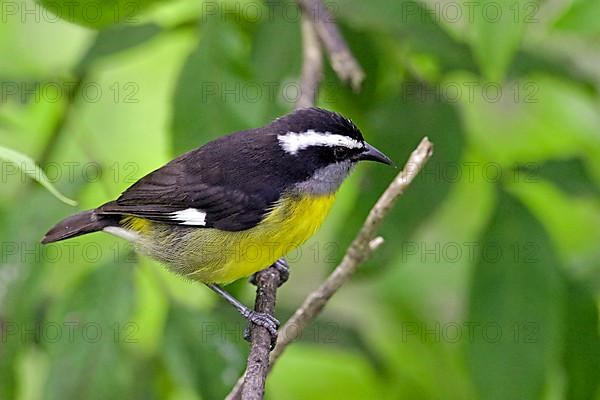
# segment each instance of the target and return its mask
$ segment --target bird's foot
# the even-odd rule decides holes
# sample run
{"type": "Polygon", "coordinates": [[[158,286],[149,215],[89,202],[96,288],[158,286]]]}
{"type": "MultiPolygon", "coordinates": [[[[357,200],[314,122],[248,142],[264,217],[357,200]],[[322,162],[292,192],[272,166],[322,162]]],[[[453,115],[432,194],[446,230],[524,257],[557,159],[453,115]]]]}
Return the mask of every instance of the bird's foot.
{"type": "Polygon", "coordinates": [[[243,335],[246,341],[251,342],[251,324],[253,324],[264,327],[268,331],[271,336],[271,350],[273,349],[277,339],[277,330],[281,323],[274,317],[268,314],[256,312],[257,311],[248,310],[248,313],[241,314],[249,321],[249,324],[245,327],[243,335]]]}

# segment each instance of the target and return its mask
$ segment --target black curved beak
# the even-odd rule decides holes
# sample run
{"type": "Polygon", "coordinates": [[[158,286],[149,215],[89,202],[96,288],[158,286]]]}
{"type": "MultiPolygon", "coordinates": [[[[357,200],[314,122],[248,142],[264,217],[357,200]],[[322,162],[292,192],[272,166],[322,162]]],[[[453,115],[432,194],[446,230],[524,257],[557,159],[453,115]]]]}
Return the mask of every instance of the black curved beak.
{"type": "Polygon", "coordinates": [[[394,165],[393,161],[383,153],[371,145],[365,142],[365,149],[358,157],[359,160],[369,160],[390,165],[394,165]]]}

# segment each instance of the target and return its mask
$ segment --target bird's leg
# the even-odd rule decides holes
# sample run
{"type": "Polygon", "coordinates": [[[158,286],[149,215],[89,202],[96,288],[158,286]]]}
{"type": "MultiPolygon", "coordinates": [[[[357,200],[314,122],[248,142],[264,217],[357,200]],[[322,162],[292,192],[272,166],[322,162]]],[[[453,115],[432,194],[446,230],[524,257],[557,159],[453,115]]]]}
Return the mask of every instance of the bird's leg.
{"type": "MultiPolygon", "coordinates": [[[[216,284],[205,284],[211,289],[222,297],[237,309],[243,317],[250,322],[263,327],[267,329],[273,338],[275,338],[277,334],[277,328],[281,325],[279,321],[269,314],[256,312],[250,309],[243,304],[232,295],[216,284]]],[[[244,333],[245,340],[247,337],[246,329],[244,333]]]]}
{"type": "MultiPolygon", "coordinates": [[[[287,262],[284,258],[279,258],[275,263],[268,267],[269,268],[274,267],[279,273],[279,281],[278,286],[283,285],[289,278],[290,271],[289,266],[287,262]]],[[[250,283],[256,286],[256,273],[249,278],[250,283]]]]}

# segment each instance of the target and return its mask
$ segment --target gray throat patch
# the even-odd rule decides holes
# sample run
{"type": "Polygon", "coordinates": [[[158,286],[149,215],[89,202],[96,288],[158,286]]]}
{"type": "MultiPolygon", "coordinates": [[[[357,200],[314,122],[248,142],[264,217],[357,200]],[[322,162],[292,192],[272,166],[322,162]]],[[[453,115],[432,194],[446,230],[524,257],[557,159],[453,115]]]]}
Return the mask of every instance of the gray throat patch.
{"type": "Polygon", "coordinates": [[[326,195],[335,193],[349,174],[356,163],[346,159],[345,161],[334,163],[320,169],[316,170],[312,177],[305,181],[296,184],[296,189],[301,193],[307,193],[313,195],[326,195]]]}

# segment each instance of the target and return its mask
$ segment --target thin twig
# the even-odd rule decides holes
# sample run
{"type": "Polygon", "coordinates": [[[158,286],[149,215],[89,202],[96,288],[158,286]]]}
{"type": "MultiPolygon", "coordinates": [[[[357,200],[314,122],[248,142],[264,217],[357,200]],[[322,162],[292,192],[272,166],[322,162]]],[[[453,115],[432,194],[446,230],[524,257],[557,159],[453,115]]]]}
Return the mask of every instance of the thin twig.
{"type": "Polygon", "coordinates": [[[328,54],[332,67],[342,81],[349,83],[354,91],[359,90],[365,77],[364,71],[352,53],[348,45],[340,32],[338,27],[332,17],[333,12],[327,9],[321,0],[297,0],[297,2],[304,12],[308,14],[324,47],[328,54]]]}
{"type": "Polygon", "coordinates": [[[300,97],[296,103],[296,109],[314,106],[318,95],[318,86],[323,74],[322,72],[323,66],[321,48],[313,25],[309,18],[303,16],[302,21],[303,55],[303,61],[300,86],[301,86],[301,92],[300,97]]]}
{"type": "MultiPolygon", "coordinates": [[[[384,241],[381,237],[376,236],[379,227],[397,200],[409,186],[415,177],[433,154],[433,144],[425,137],[421,141],[408,160],[403,169],[392,182],[373,207],[356,237],[350,246],[341,262],[323,283],[315,290],[307,296],[303,303],[281,329],[275,349],[270,353],[269,371],[285,349],[302,330],[317,317],[329,300],[384,241]],[[294,331],[295,335],[285,333],[294,331]]],[[[242,384],[244,377],[241,377],[225,399],[236,400],[240,398],[242,384]]]]}

